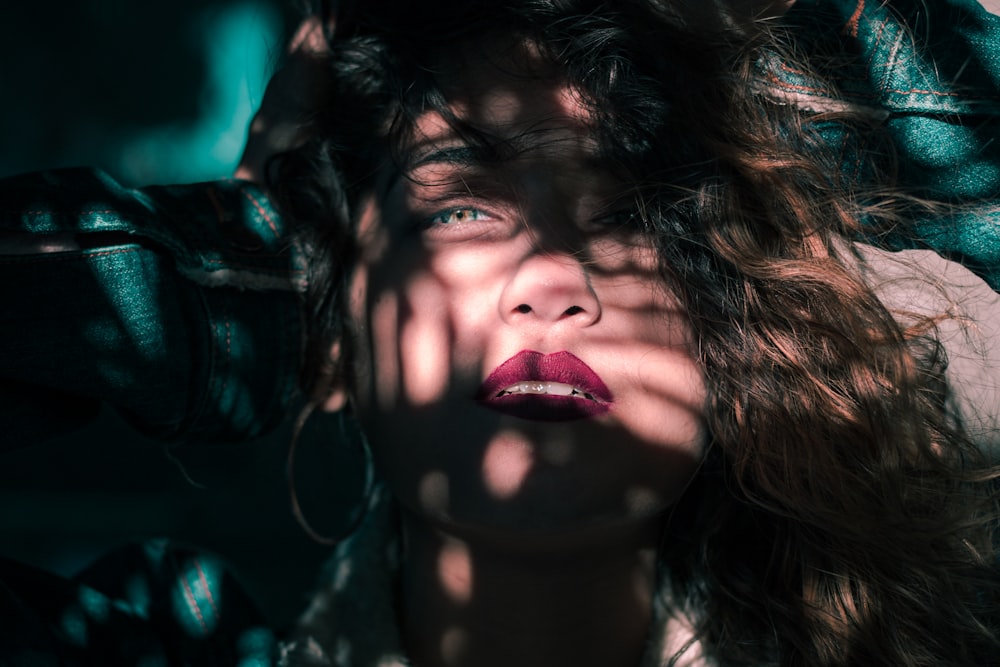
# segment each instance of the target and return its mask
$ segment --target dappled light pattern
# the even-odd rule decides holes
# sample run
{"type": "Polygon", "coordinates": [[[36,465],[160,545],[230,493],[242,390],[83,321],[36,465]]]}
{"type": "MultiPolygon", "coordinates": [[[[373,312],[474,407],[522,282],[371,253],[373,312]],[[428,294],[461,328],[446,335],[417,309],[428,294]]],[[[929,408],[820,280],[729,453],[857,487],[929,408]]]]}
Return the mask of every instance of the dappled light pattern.
{"type": "Polygon", "coordinates": [[[533,467],[535,455],[532,448],[524,443],[519,434],[509,434],[501,433],[490,442],[484,454],[482,469],[482,477],[487,490],[500,500],[511,498],[521,489],[533,467]]]}
{"type": "MultiPolygon", "coordinates": [[[[360,259],[351,279],[353,405],[399,515],[373,511],[358,534],[340,546],[328,569],[327,586],[302,621],[303,636],[287,650],[310,653],[335,665],[397,665],[399,640],[418,664],[514,664],[529,646],[551,645],[549,634],[624,638],[634,655],[622,656],[616,642],[606,642],[591,656],[566,641],[566,654],[533,657],[575,664],[635,664],[664,619],[652,617],[656,582],[655,555],[663,514],[682,493],[701,462],[706,438],[700,416],[705,393],[686,315],[664,281],[652,244],[641,228],[634,191],[601,162],[587,111],[570,89],[477,62],[472,70],[455,75],[455,111],[489,135],[499,158],[487,159],[435,110],[419,115],[399,172],[387,171],[360,209],[358,235],[360,259]],[[379,571],[381,552],[399,533],[404,567],[379,571]]],[[[529,45],[517,44],[513,67],[542,67],[529,45]]],[[[655,647],[645,651],[646,664],[657,664],[661,656],[655,647]]]]}
{"type": "MultiPolygon", "coordinates": [[[[654,251],[638,225],[634,192],[601,164],[587,111],[569,89],[500,73],[479,62],[474,73],[456,74],[454,111],[490,135],[500,158],[484,159],[435,111],[419,115],[401,172],[387,172],[359,216],[360,261],[352,277],[351,312],[357,334],[353,339],[356,410],[388,485],[407,507],[446,522],[536,532],[574,530],[593,521],[614,523],[636,508],[645,513],[624,520],[646,521],[676,500],[699,462],[704,441],[700,415],[704,392],[684,311],[664,284],[654,251]],[[493,396],[481,395],[486,377],[522,354],[540,355],[552,368],[563,368],[571,357],[579,373],[539,390],[523,384],[534,377],[512,377],[510,387],[493,396]],[[592,418],[548,419],[544,411],[603,401],[592,418]],[[528,420],[505,414],[502,394],[541,405],[528,420]],[[586,376],[607,387],[599,400],[577,386],[586,376]],[[563,392],[565,397],[549,400],[537,392],[563,392]]],[[[527,47],[512,57],[517,67],[543,67],[527,47]]]]}
{"type": "Polygon", "coordinates": [[[18,610],[0,630],[0,664],[36,664],[24,661],[39,649],[70,664],[144,665],[149,667],[172,664],[182,655],[184,664],[222,664],[240,667],[267,667],[273,664],[277,638],[230,573],[224,569],[218,557],[160,540],[155,540],[111,552],[70,580],[13,561],[0,561],[6,587],[0,593],[0,610],[18,610]]]}
{"type": "Polygon", "coordinates": [[[299,665],[334,667],[405,667],[410,664],[403,655],[396,619],[397,602],[395,595],[399,571],[400,549],[396,509],[386,490],[380,486],[373,491],[364,521],[353,535],[339,545],[325,568],[320,588],[299,623],[297,631],[280,648],[279,667],[295,667],[299,665]]]}
{"type": "MultiPolygon", "coordinates": [[[[413,665],[403,651],[398,621],[401,550],[398,509],[384,487],[379,486],[375,492],[365,520],[354,535],[340,545],[327,565],[316,596],[298,625],[297,634],[279,648],[279,667],[409,667],[413,665]]],[[[665,590],[653,599],[654,613],[649,628],[646,652],[639,667],[662,667],[693,637],[690,625],[683,618],[672,618],[664,603],[668,596],[665,590]]],[[[467,584],[445,583],[443,574],[439,584],[454,595],[453,601],[459,609],[473,611],[478,602],[473,571],[466,569],[467,584]]],[[[457,657],[463,650],[468,631],[459,620],[435,639],[442,653],[457,657]]],[[[470,566],[462,548],[451,545],[438,552],[441,571],[457,562],[462,569],[470,566]]],[[[673,666],[694,667],[701,664],[700,646],[693,642],[673,666]]]]}
{"type": "Polygon", "coordinates": [[[439,553],[438,576],[447,597],[456,605],[468,604],[471,600],[474,593],[473,583],[475,579],[470,554],[466,545],[461,542],[445,542],[439,553]]]}

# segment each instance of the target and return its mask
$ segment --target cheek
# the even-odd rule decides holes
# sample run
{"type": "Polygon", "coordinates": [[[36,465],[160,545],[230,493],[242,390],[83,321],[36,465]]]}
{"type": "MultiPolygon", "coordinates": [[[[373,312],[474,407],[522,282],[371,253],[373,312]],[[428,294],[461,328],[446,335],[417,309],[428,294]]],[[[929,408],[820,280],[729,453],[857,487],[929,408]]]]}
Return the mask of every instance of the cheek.
{"type": "MultiPolygon", "coordinates": [[[[658,490],[681,490],[702,459],[707,441],[707,433],[703,418],[705,387],[700,371],[689,358],[671,358],[654,360],[647,358],[637,374],[638,389],[630,405],[626,405],[628,415],[623,421],[623,426],[638,440],[650,445],[650,470],[659,470],[653,481],[667,479],[668,483],[655,485],[658,490]]],[[[675,496],[662,499],[669,503],[677,500],[675,496]]]]}
{"type": "Polygon", "coordinates": [[[700,463],[705,438],[701,415],[705,392],[683,316],[640,259],[619,248],[610,256],[626,265],[619,271],[595,272],[594,288],[603,296],[604,316],[598,326],[571,341],[610,383],[620,403],[608,423],[527,424],[504,430],[496,415],[467,405],[480,379],[484,353],[505,341],[497,304],[508,255],[497,252],[485,255],[442,253],[422,263],[394,255],[358,272],[352,292],[352,313],[361,335],[356,347],[361,373],[356,399],[360,416],[383,474],[401,501],[423,512],[489,524],[570,526],[594,516],[641,517],[657,513],[677,498],[700,463]]]}
{"type": "MultiPolygon", "coordinates": [[[[676,499],[698,467],[703,457],[708,438],[703,416],[707,392],[703,373],[697,359],[697,346],[687,317],[676,298],[666,291],[653,268],[630,282],[617,282],[612,288],[615,297],[609,300],[609,320],[622,323],[612,338],[622,342],[608,353],[620,375],[614,417],[625,431],[641,445],[637,479],[643,482],[630,489],[631,505],[671,504],[676,499]]],[[[633,266],[655,266],[655,261],[643,261],[633,261],[633,266]]]]}
{"type": "Polygon", "coordinates": [[[404,262],[386,262],[383,266],[373,267],[355,283],[352,298],[352,315],[360,325],[359,357],[366,359],[369,365],[365,389],[380,411],[388,413],[403,406],[414,408],[429,406],[443,399],[452,388],[456,358],[460,363],[468,343],[481,340],[484,289],[468,280],[452,280],[449,276],[475,275],[468,272],[455,271],[453,267],[428,266],[419,270],[406,269],[404,262]]]}
{"type": "Polygon", "coordinates": [[[640,362],[633,365],[631,381],[637,389],[630,397],[627,413],[631,416],[628,426],[641,439],[686,445],[699,453],[705,441],[703,415],[707,393],[703,373],[696,360],[696,348],[685,316],[670,302],[667,317],[651,328],[656,332],[649,352],[639,355],[640,362]]]}
{"type": "Polygon", "coordinates": [[[440,282],[427,275],[418,275],[410,278],[405,289],[400,291],[395,322],[387,322],[386,328],[395,327],[397,334],[390,330],[378,338],[390,348],[395,347],[398,355],[398,372],[403,400],[413,407],[425,406],[440,400],[448,390],[451,362],[450,357],[453,341],[453,328],[449,315],[449,293],[440,282]],[[392,340],[398,334],[398,341],[392,340]]]}

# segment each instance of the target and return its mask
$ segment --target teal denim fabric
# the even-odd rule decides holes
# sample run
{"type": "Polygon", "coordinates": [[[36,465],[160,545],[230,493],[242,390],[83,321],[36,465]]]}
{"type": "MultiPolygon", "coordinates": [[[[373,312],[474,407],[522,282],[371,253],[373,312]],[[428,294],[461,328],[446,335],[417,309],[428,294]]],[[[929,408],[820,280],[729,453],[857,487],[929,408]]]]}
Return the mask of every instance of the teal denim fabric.
{"type": "Polygon", "coordinates": [[[141,431],[162,439],[194,438],[232,440],[253,437],[280,420],[295,396],[301,333],[297,293],[304,275],[280,222],[264,193],[249,183],[231,181],[127,190],[98,171],[63,170],[21,176],[0,181],[0,232],[24,232],[56,239],[74,235],[84,248],[70,252],[32,252],[0,256],[0,282],[4,287],[0,320],[0,392],[5,404],[0,444],[11,448],[75,427],[92,415],[101,399],[114,406],[141,431]]]}
{"type": "Polygon", "coordinates": [[[118,665],[252,667],[269,667],[274,664],[278,648],[276,636],[239,582],[218,556],[158,539],[112,551],[70,581],[24,564],[0,558],[0,619],[0,665],[7,667],[36,667],[41,666],[84,667],[118,665]]]}
{"type": "MultiPolygon", "coordinates": [[[[948,213],[915,220],[916,237],[891,237],[893,248],[929,247],[979,273],[995,289],[1000,290],[1000,17],[986,11],[976,0],[893,0],[799,0],[787,17],[798,28],[803,51],[838,54],[827,71],[820,72],[833,86],[820,86],[807,74],[774,62],[770,67],[775,88],[801,104],[826,110],[846,104],[885,124],[899,152],[899,179],[917,193],[965,205],[948,213]]],[[[829,140],[840,143],[846,139],[831,131],[829,140]]],[[[844,165],[864,175],[863,165],[844,165]]]]}

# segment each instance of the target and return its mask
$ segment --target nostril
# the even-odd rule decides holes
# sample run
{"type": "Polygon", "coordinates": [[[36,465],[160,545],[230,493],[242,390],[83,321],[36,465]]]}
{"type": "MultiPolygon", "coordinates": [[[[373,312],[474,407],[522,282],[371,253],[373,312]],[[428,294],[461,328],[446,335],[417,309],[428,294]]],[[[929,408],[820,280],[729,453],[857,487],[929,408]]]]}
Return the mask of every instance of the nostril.
{"type": "Polygon", "coordinates": [[[514,309],[520,313],[528,313],[532,311],[532,308],[527,304],[520,304],[514,309]]]}
{"type": "Polygon", "coordinates": [[[574,315],[578,313],[583,312],[583,308],[579,306],[575,305],[566,309],[565,315],[570,316],[574,315]]]}

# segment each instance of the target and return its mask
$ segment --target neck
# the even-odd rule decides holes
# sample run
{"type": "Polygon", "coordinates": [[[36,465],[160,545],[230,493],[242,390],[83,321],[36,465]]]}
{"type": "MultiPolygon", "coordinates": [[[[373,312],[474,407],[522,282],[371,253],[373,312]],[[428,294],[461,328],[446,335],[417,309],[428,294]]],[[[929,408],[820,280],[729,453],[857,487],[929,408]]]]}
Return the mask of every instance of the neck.
{"type": "Polygon", "coordinates": [[[404,531],[407,548],[403,571],[403,635],[408,653],[419,667],[485,667],[571,664],[577,667],[640,664],[652,615],[652,596],[655,586],[656,522],[597,537],[561,548],[554,539],[508,547],[500,540],[472,537],[430,525],[404,511],[404,531]]]}

